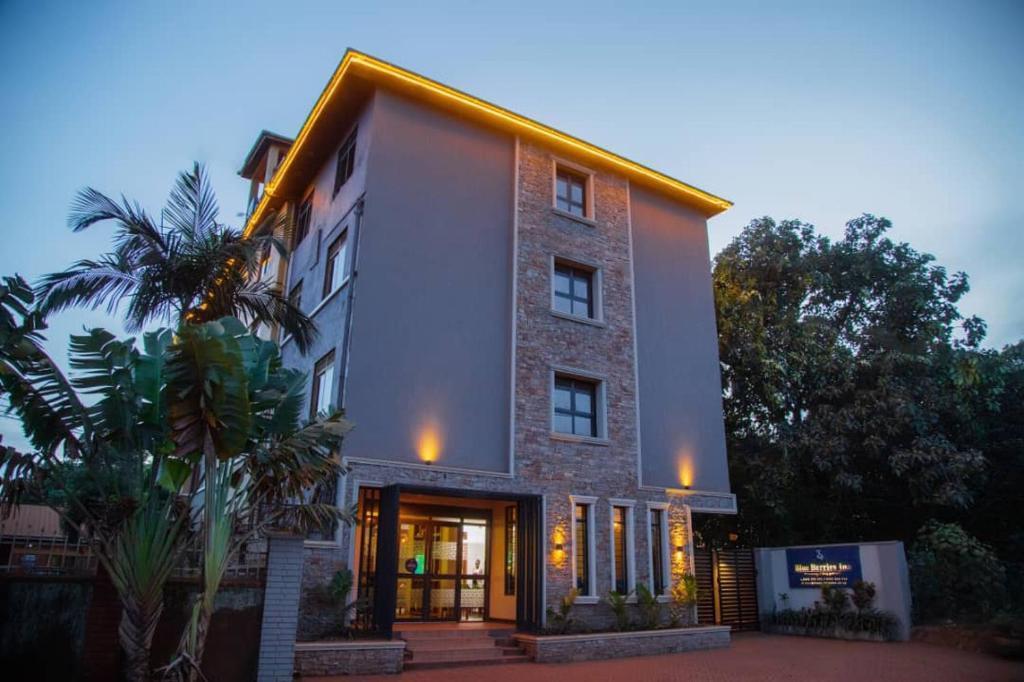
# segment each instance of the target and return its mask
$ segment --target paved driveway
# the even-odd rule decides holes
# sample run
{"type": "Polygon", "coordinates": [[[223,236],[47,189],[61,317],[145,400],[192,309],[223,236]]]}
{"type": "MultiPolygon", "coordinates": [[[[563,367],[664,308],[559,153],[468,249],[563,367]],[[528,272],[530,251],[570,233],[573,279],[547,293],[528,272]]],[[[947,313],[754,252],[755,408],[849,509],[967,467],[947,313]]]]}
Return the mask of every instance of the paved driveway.
{"type": "Polygon", "coordinates": [[[308,678],[305,682],[329,679],[346,682],[399,680],[403,682],[599,682],[615,680],[642,681],[714,682],[738,680],[819,682],[828,680],[870,682],[879,680],[936,682],[969,680],[990,681],[1024,680],[1024,664],[922,643],[889,644],[763,635],[758,633],[735,634],[731,649],[559,665],[547,664],[527,664],[412,671],[393,678],[379,677],[308,678]]]}

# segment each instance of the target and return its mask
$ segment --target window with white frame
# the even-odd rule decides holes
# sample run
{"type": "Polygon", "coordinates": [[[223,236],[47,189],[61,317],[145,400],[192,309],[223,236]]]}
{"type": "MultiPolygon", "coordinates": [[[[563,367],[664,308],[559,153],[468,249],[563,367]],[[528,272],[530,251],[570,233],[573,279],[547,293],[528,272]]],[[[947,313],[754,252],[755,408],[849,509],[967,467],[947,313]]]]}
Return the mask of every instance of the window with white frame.
{"type": "Polygon", "coordinates": [[[650,589],[654,595],[667,595],[670,591],[669,579],[670,573],[670,563],[668,517],[668,503],[648,503],[648,538],[650,573],[650,589]]]}
{"type": "Polygon", "coordinates": [[[573,512],[572,535],[572,571],[573,583],[579,594],[577,601],[581,603],[597,603],[595,552],[594,516],[596,497],[571,496],[573,512]]]}
{"type": "Polygon", "coordinates": [[[312,390],[310,402],[310,418],[315,419],[318,414],[325,414],[330,412],[333,394],[334,372],[334,351],[333,349],[316,362],[314,368],[312,390]]]}
{"type": "Polygon", "coordinates": [[[611,500],[610,504],[611,520],[611,567],[612,589],[622,595],[631,595],[635,590],[635,575],[633,515],[634,502],[623,500],[611,500]]]}
{"type": "Polygon", "coordinates": [[[348,275],[347,252],[347,231],[345,231],[331,243],[327,251],[322,298],[326,298],[342,285],[348,275]]]}

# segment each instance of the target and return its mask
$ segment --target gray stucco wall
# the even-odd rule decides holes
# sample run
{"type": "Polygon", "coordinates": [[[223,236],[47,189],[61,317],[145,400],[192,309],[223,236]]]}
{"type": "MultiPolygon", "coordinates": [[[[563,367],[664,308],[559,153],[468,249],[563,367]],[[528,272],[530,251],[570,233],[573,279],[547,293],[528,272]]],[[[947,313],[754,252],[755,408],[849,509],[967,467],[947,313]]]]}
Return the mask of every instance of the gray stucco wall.
{"type": "Polygon", "coordinates": [[[366,200],[359,248],[346,399],[347,416],[357,425],[345,443],[345,455],[416,463],[422,434],[431,430],[437,439],[437,464],[497,471],[508,470],[510,384],[512,221],[514,146],[512,138],[469,125],[434,109],[379,91],[374,99],[373,132],[367,169],[366,200]]]}
{"type": "MultiPolygon", "coordinates": [[[[335,380],[333,404],[337,405],[341,379],[346,312],[348,304],[347,284],[325,299],[323,292],[327,250],[337,237],[348,230],[348,266],[350,273],[356,225],[355,205],[365,189],[367,162],[372,135],[373,105],[372,100],[362,111],[356,121],[357,130],[356,157],[352,175],[336,195],[332,196],[337,152],[343,142],[331,153],[312,184],[313,198],[309,233],[290,255],[286,292],[290,292],[301,279],[303,285],[300,306],[307,314],[311,313],[320,333],[306,355],[302,356],[293,342],[287,341],[282,345],[282,359],[286,366],[301,369],[311,375],[315,362],[333,349],[335,353],[335,380]]],[[[352,127],[340,132],[339,139],[346,140],[352,127]]],[[[307,402],[310,391],[307,383],[307,402]]]]}
{"type": "Polygon", "coordinates": [[[644,484],[674,487],[687,483],[695,490],[729,492],[715,320],[706,221],[700,214],[636,186],[631,186],[631,217],[634,263],[642,473],[644,484]]]}

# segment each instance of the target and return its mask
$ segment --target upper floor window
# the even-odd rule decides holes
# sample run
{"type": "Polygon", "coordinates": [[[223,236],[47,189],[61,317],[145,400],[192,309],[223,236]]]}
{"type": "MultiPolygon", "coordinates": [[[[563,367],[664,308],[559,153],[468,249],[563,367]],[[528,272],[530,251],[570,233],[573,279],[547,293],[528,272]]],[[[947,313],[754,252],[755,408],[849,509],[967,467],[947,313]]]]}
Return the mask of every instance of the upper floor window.
{"type": "Polygon", "coordinates": [[[553,300],[553,306],[556,311],[580,317],[595,318],[594,271],[565,263],[556,261],[554,265],[553,300]]]}
{"type": "Polygon", "coordinates": [[[293,242],[293,248],[299,245],[305,238],[309,232],[311,221],[312,199],[312,194],[299,205],[296,214],[295,232],[293,242]]]}
{"type": "Polygon", "coordinates": [[[338,153],[336,164],[336,174],[333,189],[333,195],[337,194],[342,186],[346,183],[353,173],[354,167],[356,148],[356,135],[357,131],[353,131],[341,147],[338,153]]]}
{"type": "Polygon", "coordinates": [[[553,430],[560,433],[597,438],[599,432],[596,406],[598,389],[596,382],[567,376],[555,375],[553,409],[553,430]]]}
{"type": "Polygon", "coordinates": [[[325,414],[330,412],[333,394],[334,372],[334,351],[332,350],[318,360],[314,367],[312,390],[310,402],[310,419],[316,418],[318,414],[325,414]]]}
{"type": "Polygon", "coordinates": [[[303,284],[303,280],[300,279],[290,290],[288,296],[288,302],[296,308],[301,309],[303,284]]]}
{"type": "Polygon", "coordinates": [[[341,286],[348,274],[347,255],[347,231],[342,234],[328,247],[322,296],[325,298],[341,286]]]}
{"type": "Polygon", "coordinates": [[[588,217],[587,198],[588,177],[583,174],[561,166],[556,166],[556,201],[555,205],[558,209],[580,217],[588,217]]]}

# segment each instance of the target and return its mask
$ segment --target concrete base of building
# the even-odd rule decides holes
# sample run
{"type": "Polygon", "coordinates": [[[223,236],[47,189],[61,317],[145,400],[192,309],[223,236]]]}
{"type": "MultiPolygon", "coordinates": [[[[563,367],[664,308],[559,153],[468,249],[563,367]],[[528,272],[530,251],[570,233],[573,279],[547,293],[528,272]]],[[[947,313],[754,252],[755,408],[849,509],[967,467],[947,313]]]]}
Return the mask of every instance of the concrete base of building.
{"type": "Polygon", "coordinates": [[[339,641],[301,642],[295,643],[295,673],[300,677],[347,675],[388,674],[402,673],[404,662],[406,645],[404,641],[398,640],[385,641],[363,640],[339,641]]]}
{"type": "Polygon", "coordinates": [[[541,635],[517,634],[513,637],[535,663],[558,663],[674,653],[707,649],[730,647],[730,628],[726,626],[701,626],[694,627],[626,632],[613,632],[561,635],[541,635]]]}

